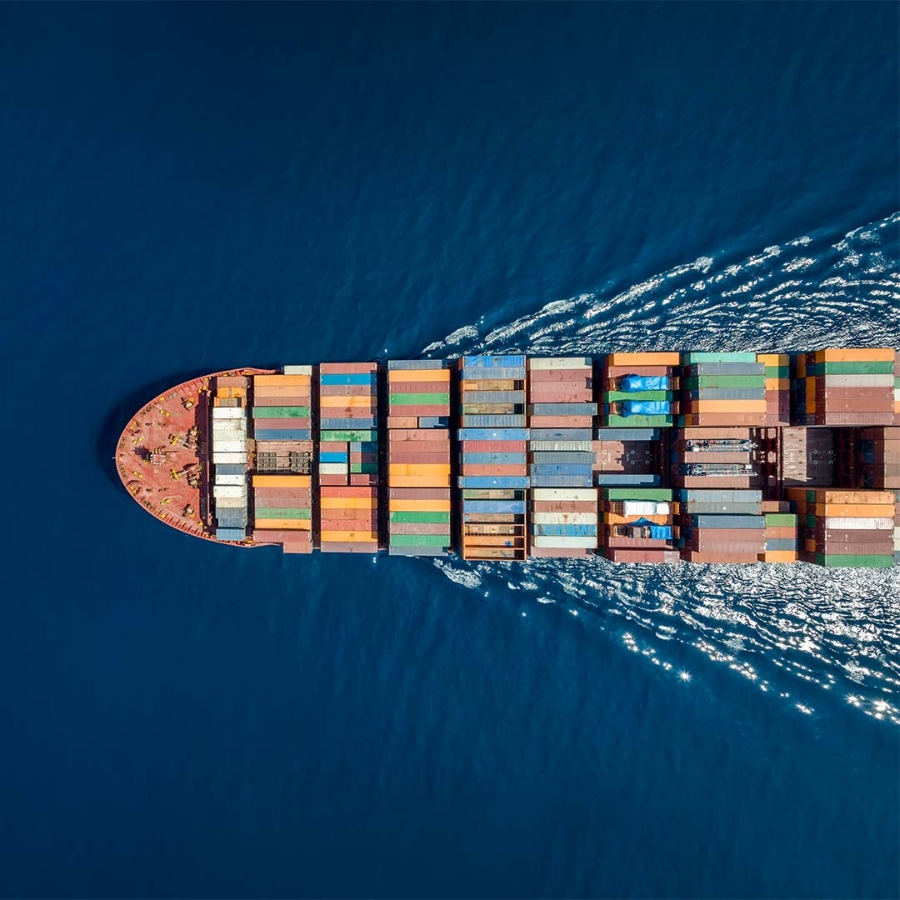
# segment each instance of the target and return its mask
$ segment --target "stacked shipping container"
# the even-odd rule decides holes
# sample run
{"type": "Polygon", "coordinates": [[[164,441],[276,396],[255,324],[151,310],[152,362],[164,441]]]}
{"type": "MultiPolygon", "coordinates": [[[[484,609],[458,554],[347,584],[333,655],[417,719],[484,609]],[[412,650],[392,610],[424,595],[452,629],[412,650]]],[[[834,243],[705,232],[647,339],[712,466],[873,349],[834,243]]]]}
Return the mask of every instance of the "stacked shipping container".
{"type": "Polygon", "coordinates": [[[883,490],[900,490],[900,427],[892,426],[873,426],[859,430],[858,464],[859,487],[883,490]]]}
{"type": "Polygon", "coordinates": [[[242,376],[218,376],[216,380],[212,411],[211,442],[213,473],[212,493],[217,539],[228,541],[244,541],[249,518],[249,501],[247,479],[247,378],[242,376]]]}
{"type": "Polygon", "coordinates": [[[526,494],[529,484],[526,452],[528,436],[525,412],[526,361],[523,355],[463,357],[459,362],[461,398],[460,440],[460,472],[458,483],[462,496],[460,548],[464,559],[505,560],[520,560],[526,557],[526,494]]]}
{"type": "Polygon", "coordinates": [[[378,548],[378,365],[374,363],[322,363],[319,368],[319,460],[318,471],[320,518],[319,535],[321,550],[328,552],[376,552],[378,548]]]}
{"type": "Polygon", "coordinates": [[[794,402],[795,422],[806,425],[893,425],[895,412],[894,403],[896,353],[891,348],[876,349],[828,349],[797,356],[795,364],[795,384],[792,391],[794,402]]]}
{"type": "Polygon", "coordinates": [[[842,489],[818,488],[814,489],[790,488],[787,493],[799,519],[800,559],[829,567],[890,567],[894,563],[896,506],[894,492],[885,491],[850,491],[842,489]]]}
{"type": "Polygon", "coordinates": [[[588,555],[596,550],[598,542],[598,519],[597,492],[592,487],[593,452],[591,439],[596,407],[593,401],[593,363],[590,357],[568,357],[564,358],[532,358],[528,360],[528,412],[530,429],[528,472],[532,489],[529,525],[529,555],[541,557],[571,557],[588,555]]]}
{"type": "Polygon", "coordinates": [[[672,502],[672,492],[671,488],[630,486],[601,489],[603,511],[605,554],[608,559],[620,562],[653,563],[676,562],[680,557],[674,543],[678,533],[674,525],[674,515],[677,508],[672,502]]]}
{"type": "Polygon", "coordinates": [[[766,424],[772,426],[782,426],[791,424],[790,358],[789,354],[767,354],[759,353],[756,358],[756,362],[764,366],[766,411],[766,424]]]}
{"type": "Polygon", "coordinates": [[[766,364],[757,360],[757,354],[752,352],[725,353],[705,352],[690,352],[682,355],[683,375],[683,386],[680,424],[686,427],[697,426],[766,426],[768,418],[766,364]]]}
{"type": "MultiPolygon", "coordinates": [[[[796,513],[768,511],[764,507],[763,512],[765,521],[764,550],[758,556],[759,561],[770,563],[776,562],[783,563],[792,563],[798,561],[798,535],[797,518],[796,513]]],[[[776,501],[774,505],[779,506],[776,501]]]]}
{"type": "Polygon", "coordinates": [[[398,361],[388,362],[388,511],[389,553],[393,555],[445,556],[451,547],[451,501],[450,497],[451,453],[449,425],[451,383],[448,362],[439,360],[398,361]]]}
{"type": "Polygon", "coordinates": [[[682,525],[682,558],[691,562],[710,563],[756,563],[760,554],[766,552],[766,520],[762,512],[762,493],[758,490],[720,489],[714,490],[692,489],[680,489],[678,493],[682,525]]]}
{"type": "Polygon", "coordinates": [[[253,538],[255,543],[283,543],[285,552],[308,553],[313,551],[312,524],[313,526],[311,476],[296,474],[254,474],[252,478],[254,505],[254,523],[253,538]]]}
{"type": "Polygon", "coordinates": [[[677,409],[676,396],[678,367],[680,363],[680,353],[651,352],[635,353],[612,353],[607,357],[603,371],[601,401],[603,423],[612,427],[636,427],[649,428],[672,427],[677,409]]]}

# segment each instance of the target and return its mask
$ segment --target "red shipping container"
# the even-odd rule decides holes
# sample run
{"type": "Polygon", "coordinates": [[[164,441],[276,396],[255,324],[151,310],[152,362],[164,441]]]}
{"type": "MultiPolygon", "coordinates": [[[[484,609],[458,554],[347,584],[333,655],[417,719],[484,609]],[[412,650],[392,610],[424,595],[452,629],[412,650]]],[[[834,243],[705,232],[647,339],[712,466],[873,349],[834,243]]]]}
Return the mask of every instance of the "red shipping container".
{"type": "Polygon", "coordinates": [[[527,448],[527,442],[523,441],[463,441],[459,444],[462,453],[525,453],[527,448]]]}
{"type": "Polygon", "coordinates": [[[527,476],[528,472],[528,465],[501,465],[497,464],[489,465],[478,465],[468,464],[463,462],[460,468],[460,472],[465,476],[527,476]]]}
{"type": "Polygon", "coordinates": [[[322,541],[320,548],[322,552],[338,553],[372,554],[378,551],[378,542],[346,542],[322,541]]]}
{"type": "Polygon", "coordinates": [[[389,414],[392,416],[415,417],[449,417],[449,402],[448,404],[428,405],[405,405],[389,406],[389,414]]]}
{"type": "Polygon", "coordinates": [[[407,441],[399,442],[389,441],[389,451],[391,454],[402,453],[419,454],[438,453],[445,453],[449,452],[450,446],[449,438],[444,440],[422,441],[407,441]]]}
{"type": "Polygon", "coordinates": [[[676,367],[638,365],[636,366],[605,366],[603,370],[604,377],[611,379],[620,377],[631,374],[649,376],[673,376],[676,372],[676,367]]]}
{"type": "Polygon", "coordinates": [[[579,403],[592,402],[593,398],[592,393],[587,390],[578,390],[543,392],[537,392],[533,390],[529,393],[529,403],[579,403]]]}
{"type": "Polygon", "coordinates": [[[389,464],[450,464],[450,452],[449,447],[443,453],[420,453],[393,451],[389,454],[389,464]]]}
{"type": "Polygon", "coordinates": [[[369,488],[335,487],[329,487],[321,490],[321,497],[346,497],[357,498],[364,497],[377,498],[378,491],[369,488]]]}
{"type": "Polygon", "coordinates": [[[432,442],[439,438],[438,436],[447,434],[446,430],[430,429],[399,429],[390,431],[390,440],[392,445],[398,442],[432,442]]]}
{"type": "Polygon", "coordinates": [[[707,553],[690,550],[686,550],[682,552],[682,558],[693,563],[718,564],[752,564],[758,562],[756,553],[707,553]]]}
{"type": "Polygon", "coordinates": [[[680,560],[679,552],[675,550],[645,549],[607,548],[605,554],[607,558],[617,562],[644,563],[674,563],[680,560]]]}
{"type": "Polygon", "coordinates": [[[309,406],[312,404],[309,396],[292,396],[263,397],[254,396],[252,405],[256,407],[309,406]]]}
{"type": "Polygon", "coordinates": [[[319,484],[323,486],[335,486],[346,485],[349,483],[346,475],[322,474],[318,474],[319,484]]]}
{"type": "Polygon", "coordinates": [[[287,542],[296,543],[311,543],[311,532],[294,530],[275,530],[261,529],[258,526],[252,531],[253,541],[260,544],[265,543],[283,543],[287,542]]]}
{"type": "Polygon", "coordinates": [[[311,430],[311,418],[300,418],[256,419],[254,423],[254,431],[276,429],[288,429],[292,430],[299,429],[311,430]]]}
{"type": "Polygon", "coordinates": [[[321,385],[319,389],[320,396],[326,397],[343,396],[362,397],[369,396],[373,398],[377,396],[377,388],[373,385],[321,385]]]}
{"type": "Polygon", "coordinates": [[[595,555],[597,551],[591,548],[547,548],[529,547],[528,555],[535,558],[582,558],[595,555]]]}
{"type": "Polygon", "coordinates": [[[378,475],[374,474],[351,473],[349,477],[350,485],[355,486],[370,486],[378,484],[378,475]]]}

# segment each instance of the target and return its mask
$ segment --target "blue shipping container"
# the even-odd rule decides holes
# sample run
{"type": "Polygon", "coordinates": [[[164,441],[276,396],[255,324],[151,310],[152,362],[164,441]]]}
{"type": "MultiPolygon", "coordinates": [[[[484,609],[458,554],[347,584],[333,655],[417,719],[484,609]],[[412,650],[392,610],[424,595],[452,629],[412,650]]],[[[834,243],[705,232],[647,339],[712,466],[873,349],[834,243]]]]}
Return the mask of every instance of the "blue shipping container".
{"type": "Polygon", "coordinates": [[[513,368],[520,367],[524,368],[526,364],[526,355],[478,355],[476,356],[466,356],[462,357],[462,363],[464,367],[475,368],[513,368]]]}
{"type": "Polygon", "coordinates": [[[257,429],[254,436],[257,441],[309,441],[311,438],[311,431],[307,429],[287,430],[289,429],[257,429]]]}
{"type": "Polygon", "coordinates": [[[217,464],[215,467],[215,475],[242,475],[246,473],[247,469],[246,465],[242,464],[217,464]]]}
{"type": "Polygon", "coordinates": [[[327,386],[353,386],[374,384],[378,382],[376,373],[360,373],[358,374],[321,374],[320,379],[321,384],[327,386]]]}
{"type": "Polygon", "coordinates": [[[558,536],[591,537],[597,535],[597,526],[584,524],[557,525],[543,524],[533,524],[531,527],[531,533],[539,536],[558,536]]]}
{"type": "Polygon", "coordinates": [[[531,476],[531,488],[569,487],[588,488],[592,487],[592,475],[576,476],[548,475],[542,476],[531,476]]]}
{"type": "Polygon", "coordinates": [[[652,487],[659,486],[660,482],[660,476],[656,474],[633,474],[611,473],[597,473],[596,480],[596,485],[609,487],[620,486],[637,486],[652,487]]]}
{"type": "Polygon", "coordinates": [[[654,442],[660,440],[660,429],[656,428],[647,429],[643,428],[613,428],[600,428],[596,430],[596,439],[601,441],[632,442],[654,442]]]}
{"type": "Polygon", "coordinates": [[[529,478],[525,476],[461,476],[458,480],[459,487],[463,488],[486,489],[527,489],[529,485],[529,478]]]}
{"type": "Polygon", "coordinates": [[[472,452],[464,452],[461,456],[462,461],[467,464],[476,465],[524,465],[526,462],[526,453],[494,453],[472,452]]]}
{"type": "Polygon", "coordinates": [[[217,528],[215,533],[216,539],[224,541],[242,541],[245,537],[245,530],[236,528],[217,528]]]}
{"type": "Polygon", "coordinates": [[[474,521],[468,517],[478,514],[509,514],[524,515],[526,510],[526,501],[492,500],[483,500],[479,501],[463,501],[463,512],[467,521],[474,521]]]}
{"type": "Polygon", "coordinates": [[[460,370],[460,378],[467,381],[476,380],[503,380],[524,381],[526,377],[526,371],[524,367],[519,368],[473,368],[460,370]]]}
{"type": "Polygon", "coordinates": [[[584,464],[574,463],[552,464],[539,463],[531,465],[531,473],[537,476],[552,475],[569,475],[573,476],[580,475],[585,475],[590,476],[592,472],[592,467],[591,463],[584,464]]]}
{"type": "Polygon", "coordinates": [[[457,434],[459,441],[527,441],[529,437],[529,429],[525,428],[460,428],[457,434]]]}
{"type": "Polygon", "coordinates": [[[324,463],[339,463],[348,462],[349,458],[349,453],[345,452],[330,452],[320,452],[319,462],[324,463]]]}

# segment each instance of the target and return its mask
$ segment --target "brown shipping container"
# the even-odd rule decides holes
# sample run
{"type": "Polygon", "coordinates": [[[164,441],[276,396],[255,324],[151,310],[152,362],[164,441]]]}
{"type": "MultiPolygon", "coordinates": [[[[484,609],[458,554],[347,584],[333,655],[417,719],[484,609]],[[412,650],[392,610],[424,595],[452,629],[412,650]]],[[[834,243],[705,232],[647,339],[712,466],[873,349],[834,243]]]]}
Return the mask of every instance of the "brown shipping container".
{"type": "Polygon", "coordinates": [[[662,539],[642,538],[630,538],[626,536],[615,536],[609,533],[603,542],[609,547],[626,549],[630,548],[635,549],[665,549],[672,546],[671,542],[662,539]]]}
{"type": "Polygon", "coordinates": [[[378,367],[376,363],[366,362],[354,362],[350,363],[320,363],[320,374],[356,374],[373,373],[377,371],[378,367]]]}
{"type": "Polygon", "coordinates": [[[708,427],[731,425],[739,425],[760,427],[767,425],[765,413],[758,414],[750,413],[736,413],[732,414],[718,413],[692,413],[686,423],[689,427],[708,427]]]}
{"type": "Polygon", "coordinates": [[[336,486],[349,485],[348,476],[343,475],[325,474],[320,474],[318,477],[319,484],[323,486],[336,486]]]}
{"type": "Polygon", "coordinates": [[[545,548],[529,547],[529,556],[536,558],[582,558],[595,555],[596,550],[588,548],[545,548]]]}
{"type": "Polygon", "coordinates": [[[527,442],[523,441],[461,441],[460,448],[463,453],[503,453],[526,452],[527,442]]]}
{"type": "Polygon", "coordinates": [[[420,405],[390,406],[391,413],[395,414],[399,414],[405,417],[449,417],[449,404],[441,404],[439,405],[420,405]]]}
{"type": "Polygon", "coordinates": [[[837,426],[848,425],[865,425],[892,424],[894,418],[892,413],[886,412],[829,412],[816,415],[816,424],[837,426]]]}
{"type": "Polygon", "coordinates": [[[816,552],[828,555],[893,555],[893,540],[886,541],[875,541],[867,543],[849,544],[844,544],[832,542],[816,542],[816,552]]]}
{"type": "Polygon", "coordinates": [[[715,439],[742,440],[749,439],[751,435],[751,428],[737,426],[733,427],[718,427],[704,426],[702,427],[693,427],[689,428],[684,431],[684,438],[687,440],[708,440],[715,439]]]}
{"type": "Polygon", "coordinates": [[[530,370],[528,379],[531,384],[568,384],[592,389],[593,383],[592,369],[580,369],[578,370],[530,370]]]}
{"type": "MultiPolygon", "coordinates": [[[[390,445],[389,452],[393,454],[398,453],[420,454],[439,453],[445,453],[449,452],[450,446],[449,437],[442,440],[416,442],[396,442],[392,440],[389,441],[390,445]]],[[[436,436],[442,432],[435,432],[436,436]]]]}
{"type": "Polygon", "coordinates": [[[341,553],[372,554],[378,551],[378,542],[348,542],[322,541],[321,548],[322,552],[341,553]]]}
{"type": "Polygon", "coordinates": [[[311,427],[311,422],[310,418],[303,417],[299,418],[259,419],[255,420],[254,430],[283,429],[305,429],[309,430],[311,427]]]}
{"type": "MultiPolygon", "coordinates": [[[[461,382],[460,386],[466,397],[468,397],[480,391],[489,391],[493,392],[504,391],[519,390],[525,379],[509,380],[482,380],[476,381],[471,379],[467,379],[461,382]]],[[[474,397],[470,402],[477,402],[477,397],[474,397]]]]}
{"type": "Polygon", "coordinates": [[[336,498],[366,498],[377,499],[378,491],[366,488],[330,487],[321,491],[321,497],[336,498]]]}
{"type": "Polygon", "coordinates": [[[583,501],[545,501],[531,500],[530,507],[533,512],[579,513],[597,513],[598,509],[597,502],[583,501]]]}
{"type": "Polygon", "coordinates": [[[563,428],[584,429],[591,428],[593,424],[593,416],[542,416],[532,415],[528,417],[532,427],[541,428],[563,428]]]}
{"type": "Polygon", "coordinates": [[[418,424],[418,419],[414,416],[410,417],[392,416],[387,416],[387,427],[389,430],[396,429],[415,429],[418,424]]]}
{"type": "Polygon", "coordinates": [[[529,393],[529,403],[578,403],[593,402],[593,397],[591,391],[575,389],[564,391],[540,392],[533,389],[529,393]]]}
{"type": "Polygon", "coordinates": [[[450,489],[438,488],[392,488],[389,489],[389,499],[394,500],[451,500],[451,493],[450,489]]]}
{"type": "Polygon", "coordinates": [[[288,406],[310,406],[311,402],[309,397],[300,397],[284,396],[282,397],[254,397],[252,405],[257,407],[288,406]]]}
{"type": "Polygon", "coordinates": [[[257,523],[252,533],[253,539],[257,543],[282,543],[286,542],[297,543],[311,543],[311,532],[306,531],[286,530],[275,530],[261,529],[257,523]]]}
{"type": "Polygon", "coordinates": [[[392,431],[390,435],[390,440],[392,445],[398,442],[405,441],[420,442],[424,441],[429,442],[435,441],[439,435],[447,433],[440,430],[430,429],[400,429],[402,430],[392,431]]]}
{"type": "Polygon", "coordinates": [[[350,473],[349,480],[351,486],[361,487],[377,485],[379,483],[379,479],[378,475],[374,474],[350,473]]]}
{"type": "Polygon", "coordinates": [[[732,477],[716,476],[717,477],[680,475],[678,482],[683,488],[747,489],[753,486],[754,478],[750,476],[736,476],[732,477]]]}
{"type": "Polygon", "coordinates": [[[374,385],[322,385],[319,389],[320,396],[325,397],[338,397],[342,396],[363,397],[377,397],[377,391],[374,385]]]}
{"type": "Polygon", "coordinates": [[[682,558],[693,563],[718,564],[749,564],[758,562],[756,553],[743,554],[741,553],[723,553],[701,552],[690,550],[682,551],[682,558]]]}
{"type": "Polygon", "coordinates": [[[617,548],[607,548],[605,554],[607,558],[617,562],[642,563],[674,563],[680,561],[680,556],[677,550],[641,549],[617,548]]]}
{"type": "Polygon", "coordinates": [[[798,532],[796,527],[788,526],[773,526],[765,528],[766,540],[775,539],[792,539],[796,537],[798,532]]]}
{"type": "Polygon", "coordinates": [[[334,517],[325,518],[321,518],[320,531],[341,531],[374,532],[376,527],[375,521],[375,517],[360,519],[353,519],[334,517]]]}

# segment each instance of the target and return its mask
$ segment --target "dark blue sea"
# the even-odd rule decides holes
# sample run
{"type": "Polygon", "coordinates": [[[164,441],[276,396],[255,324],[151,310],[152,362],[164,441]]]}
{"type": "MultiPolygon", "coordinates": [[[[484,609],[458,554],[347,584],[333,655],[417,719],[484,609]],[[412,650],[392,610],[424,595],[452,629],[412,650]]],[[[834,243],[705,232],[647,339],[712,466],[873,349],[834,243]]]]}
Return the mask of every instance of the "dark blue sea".
{"type": "Polygon", "coordinates": [[[603,353],[616,348],[792,349],[900,343],[900,16],[896,3],[514,4],[43,4],[0,6],[0,270],[3,434],[3,591],[0,607],[0,895],[12,897],[513,897],[896,898],[900,893],[900,585],[898,572],[828,572],[810,567],[652,567],[542,560],[519,566],[238,552],[188,539],[140,512],[118,483],[111,455],[131,412],[165,386],[217,368],[511,350],[603,353]]]}

